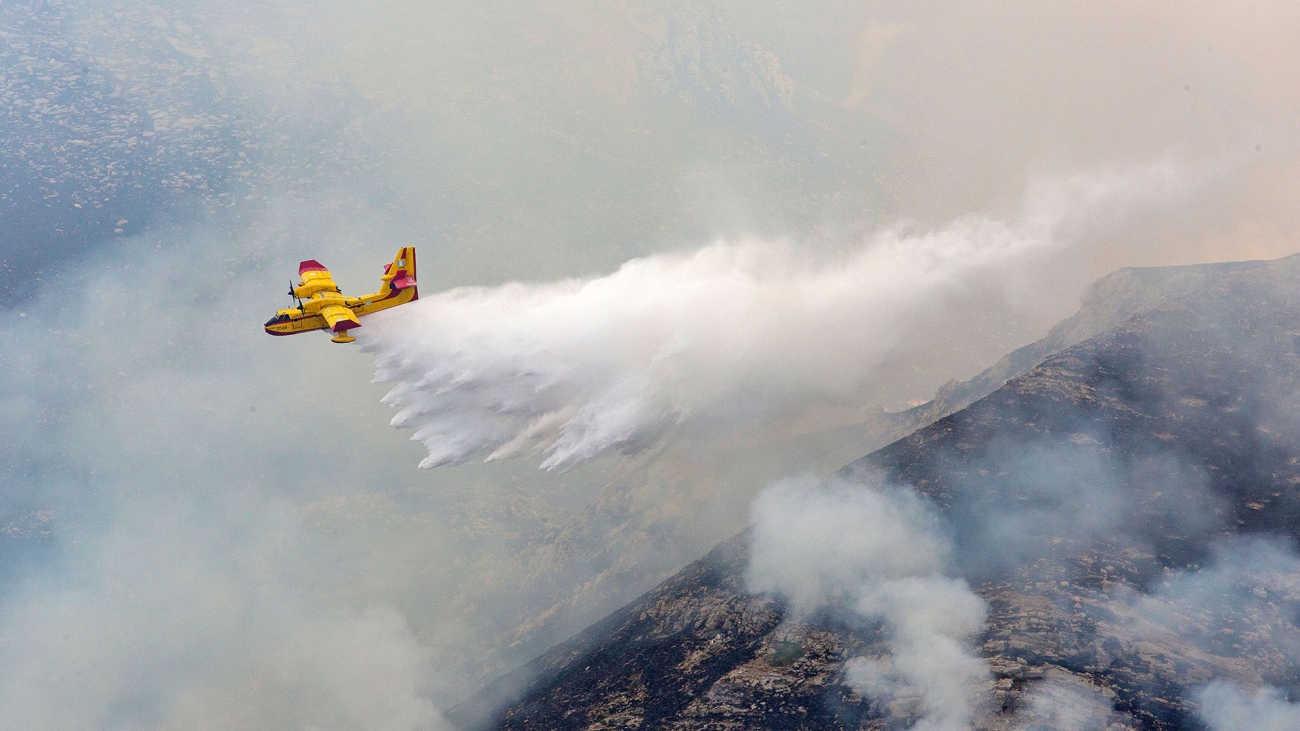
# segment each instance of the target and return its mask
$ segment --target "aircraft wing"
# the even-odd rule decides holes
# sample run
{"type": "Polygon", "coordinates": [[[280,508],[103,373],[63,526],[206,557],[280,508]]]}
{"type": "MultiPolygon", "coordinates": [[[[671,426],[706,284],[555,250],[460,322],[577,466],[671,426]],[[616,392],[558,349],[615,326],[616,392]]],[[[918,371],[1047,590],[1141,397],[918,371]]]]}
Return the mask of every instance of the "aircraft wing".
{"type": "Polygon", "coordinates": [[[313,259],[300,262],[298,270],[300,277],[304,277],[308,271],[318,273],[316,276],[322,276],[330,279],[330,273],[326,267],[316,260],[313,259]]]}
{"type": "Polygon", "coordinates": [[[295,288],[295,295],[304,298],[312,297],[317,293],[339,293],[339,289],[335,283],[329,270],[316,260],[307,260],[301,262],[299,266],[299,274],[302,284],[295,288]]]}
{"type": "Polygon", "coordinates": [[[319,314],[325,319],[328,329],[336,333],[343,332],[352,328],[361,326],[357,316],[347,307],[340,305],[328,305],[320,309],[319,314]]]}

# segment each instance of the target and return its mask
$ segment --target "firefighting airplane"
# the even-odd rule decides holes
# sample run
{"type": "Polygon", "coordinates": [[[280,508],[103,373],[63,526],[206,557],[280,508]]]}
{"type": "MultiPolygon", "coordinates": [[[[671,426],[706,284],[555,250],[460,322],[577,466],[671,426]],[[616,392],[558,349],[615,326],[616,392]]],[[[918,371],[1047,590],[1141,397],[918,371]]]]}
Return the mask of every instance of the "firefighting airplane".
{"type": "Polygon", "coordinates": [[[297,302],[298,307],[278,310],[275,316],[265,323],[265,332],[277,336],[290,335],[316,330],[329,329],[334,335],[332,343],[349,343],[357,340],[348,334],[349,329],[360,327],[359,317],[417,300],[415,247],[402,247],[393,262],[385,266],[378,292],[360,297],[345,297],[333,280],[329,271],[316,260],[302,261],[299,266],[300,284],[294,286],[291,281],[289,293],[297,302]]]}

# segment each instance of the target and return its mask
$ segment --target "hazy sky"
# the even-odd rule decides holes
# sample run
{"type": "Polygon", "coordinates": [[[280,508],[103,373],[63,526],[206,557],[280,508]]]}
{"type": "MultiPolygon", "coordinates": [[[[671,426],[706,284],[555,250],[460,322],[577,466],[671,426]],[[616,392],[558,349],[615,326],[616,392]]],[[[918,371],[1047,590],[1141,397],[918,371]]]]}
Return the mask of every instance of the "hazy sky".
{"type": "MultiPolygon", "coordinates": [[[[430,728],[442,708],[521,657],[483,650],[543,600],[511,594],[504,562],[586,509],[626,465],[615,450],[568,474],[537,471],[538,458],[418,471],[427,450],[391,427],[370,355],[314,336],[269,339],[261,331],[301,258],[325,262],[349,294],[373,286],[398,245],[418,246],[422,297],[462,285],[499,304],[499,285],[520,280],[537,291],[620,282],[643,320],[675,302],[676,277],[608,279],[631,258],[650,268],[742,244],[829,279],[780,272],[758,283],[840,281],[865,267],[898,289],[835,306],[845,333],[867,317],[861,337],[794,339],[788,326],[719,372],[690,357],[672,382],[708,392],[637,434],[657,438],[704,414],[711,430],[744,435],[770,409],[713,407],[751,386],[822,394],[826,410],[922,400],[947,379],[969,377],[1071,312],[1085,283],[1118,267],[1281,256],[1295,251],[1300,217],[1291,195],[1300,179],[1300,8],[1285,2],[1128,3],[678,2],[219,2],[47,1],[0,6],[0,293],[0,466],[0,660],[6,725],[37,728],[191,727],[204,718],[219,727],[430,728]],[[872,269],[881,241],[923,242],[981,221],[1020,231],[1030,210],[1058,210],[1045,244],[935,281],[872,269]],[[795,351],[816,346],[816,374],[764,380],[751,368],[795,351]],[[1128,180],[1129,196],[1092,198],[1088,180],[1128,180]]],[[[598,354],[621,320],[605,320],[546,352],[598,354]]],[[[703,342],[687,307],[675,340],[655,330],[647,343],[703,342]]],[[[529,369],[528,349],[459,349],[529,369]]],[[[400,330],[384,327],[385,354],[404,353],[400,330]]],[[[520,343],[557,342],[514,321],[520,343]]]]}

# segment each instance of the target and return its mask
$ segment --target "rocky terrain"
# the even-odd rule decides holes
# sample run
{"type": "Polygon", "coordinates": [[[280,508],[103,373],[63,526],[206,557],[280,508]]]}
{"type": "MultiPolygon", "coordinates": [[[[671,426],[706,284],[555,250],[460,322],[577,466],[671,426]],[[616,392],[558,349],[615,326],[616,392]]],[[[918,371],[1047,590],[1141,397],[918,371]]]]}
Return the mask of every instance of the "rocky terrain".
{"type": "Polygon", "coordinates": [[[0,10],[0,194],[0,292],[7,307],[23,302],[67,262],[114,240],[197,215],[239,219],[278,192],[299,196],[331,179],[358,177],[372,165],[363,159],[364,140],[338,134],[346,124],[338,105],[322,105],[318,116],[305,125],[241,87],[232,70],[233,49],[190,25],[203,20],[154,5],[112,1],[85,6],[51,1],[6,3],[0,10]],[[314,148],[309,156],[293,149],[305,139],[314,148]]]}
{"type": "MultiPolygon", "coordinates": [[[[990,669],[976,705],[979,728],[1204,728],[1196,691],[1212,679],[1300,692],[1297,646],[1300,581],[1292,563],[1241,559],[1253,550],[1234,535],[1300,537],[1300,258],[1275,261],[1120,273],[1094,288],[1092,314],[1076,316],[1048,336],[1062,344],[1114,317],[1126,320],[1049,357],[988,396],[844,468],[842,477],[911,485],[938,505],[954,538],[956,570],[988,604],[988,621],[974,644],[990,669]],[[1068,726],[1066,716],[1091,724],[1068,726]]],[[[746,592],[749,533],[740,533],[644,596],[490,688],[451,714],[466,728],[903,728],[916,719],[915,698],[863,698],[844,681],[847,659],[888,655],[881,628],[833,609],[797,615],[779,598],[746,592]],[[509,696],[519,698],[494,714],[488,710],[509,696]]],[[[1289,556],[1284,540],[1269,550],[1289,556]]]]}
{"type": "Polygon", "coordinates": [[[1043,339],[1018,349],[970,380],[947,383],[930,402],[898,413],[878,411],[841,427],[783,437],[710,470],[700,462],[680,468],[657,452],[632,460],[606,477],[607,484],[589,505],[572,517],[526,538],[520,549],[493,570],[502,583],[509,583],[517,596],[526,593],[532,600],[515,604],[512,616],[503,619],[502,645],[518,651],[527,648],[543,649],[546,638],[565,637],[565,627],[575,632],[581,621],[608,613],[745,525],[750,502],[766,482],[781,474],[781,465],[795,464],[825,474],[862,454],[904,437],[983,398],[1049,356],[1104,331],[1159,303],[1184,297],[1213,278],[1257,264],[1242,264],[1122,269],[1094,283],[1082,296],[1080,311],[1052,329],[1043,339]],[[685,517],[705,513],[715,519],[695,522],[685,517]],[[730,504],[731,510],[719,509],[717,504],[730,504]]]}
{"type": "Polygon", "coordinates": [[[1024,373],[1050,355],[1109,329],[1137,314],[1167,301],[1187,296],[1210,281],[1229,272],[1257,267],[1256,261],[1207,265],[1123,268],[1093,283],[1082,295],[1080,310],[1054,327],[1044,338],[1013,351],[989,368],[967,381],[951,381],[941,387],[931,401],[891,416],[890,433],[899,438],[971,404],[996,390],[1012,378],[1024,373]]]}

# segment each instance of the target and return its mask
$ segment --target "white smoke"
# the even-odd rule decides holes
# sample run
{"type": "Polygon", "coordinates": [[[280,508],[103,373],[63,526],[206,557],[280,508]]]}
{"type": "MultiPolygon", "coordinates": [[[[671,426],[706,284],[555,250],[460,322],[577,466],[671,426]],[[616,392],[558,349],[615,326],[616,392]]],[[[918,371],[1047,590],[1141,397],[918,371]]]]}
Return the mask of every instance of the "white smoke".
{"type": "Polygon", "coordinates": [[[1063,670],[1053,668],[1048,670],[1045,677],[1025,687],[1023,700],[1015,715],[1017,723],[1012,728],[1033,731],[1050,728],[1056,731],[1103,731],[1114,728],[1132,728],[1131,718],[1115,711],[1113,703],[1104,691],[1079,677],[1063,670]]]}
{"type": "Polygon", "coordinates": [[[1261,688],[1249,694],[1233,683],[1217,681],[1208,685],[1197,694],[1197,701],[1201,707],[1200,715],[1213,731],[1293,731],[1300,728],[1300,704],[1289,703],[1281,692],[1274,688],[1261,688]]]}
{"type": "Polygon", "coordinates": [[[1030,263],[1063,247],[1064,239],[1146,197],[1164,198],[1182,186],[1180,175],[1167,163],[1121,174],[1079,176],[1029,190],[1021,217],[1010,223],[982,216],[966,216],[939,230],[916,234],[903,227],[888,228],[842,258],[816,257],[793,245],[761,241],[719,242],[693,253],[635,259],[608,276],[540,284],[514,283],[495,288],[462,288],[435,294],[368,322],[363,343],[376,359],[376,381],[395,384],[385,401],[399,411],[392,424],[414,430],[413,438],[428,447],[424,468],[460,462],[480,453],[491,459],[541,453],[543,468],[567,468],[611,449],[635,451],[675,426],[692,425],[708,429],[773,416],[816,403],[840,403],[852,396],[896,345],[948,296],[982,278],[997,277],[1009,292],[1017,287],[1030,263]]]}
{"type": "MultiPolygon", "coordinates": [[[[125,239],[111,255],[66,268],[64,284],[85,296],[71,298],[52,288],[21,318],[7,318],[0,328],[16,359],[0,401],[0,432],[5,433],[6,460],[55,460],[68,471],[40,473],[27,490],[46,500],[58,560],[42,559],[5,525],[4,551],[26,548],[27,557],[6,553],[6,578],[0,609],[0,728],[50,730],[196,728],[228,730],[430,731],[447,727],[436,708],[448,699],[445,667],[413,600],[385,586],[418,584],[398,552],[385,549],[382,561],[357,560],[371,546],[386,546],[380,532],[328,535],[310,520],[312,504],[353,486],[391,483],[402,470],[382,468],[392,460],[353,419],[334,420],[329,433],[294,431],[323,420],[293,384],[271,375],[286,353],[204,314],[215,306],[240,321],[256,321],[258,278],[225,276],[203,296],[178,302],[175,293],[192,267],[216,271],[240,243],[184,228],[172,233],[189,246],[160,252],[151,240],[125,239]],[[325,466],[289,457],[290,446],[312,443],[326,451],[343,442],[363,446],[348,463],[325,466]],[[128,301],[146,327],[114,331],[101,327],[128,301]]],[[[318,364],[337,381],[357,374],[336,362],[318,364]]],[[[424,564],[451,551],[408,539],[422,550],[424,564]]],[[[354,414],[374,401],[359,395],[342,409],[354,414]]]]}
{"type": "Polygon", "coordinates": [[[921,718],[912,728],[933,731],[970,729],[982,683],[990,675],[986,663],[972,652],[968,639],[983,627],[987,606],[964,581],[944,575],[950,548],[928,506],[913,492],[896,488],[876,489],[835,481],[800,480],[777,483],[763,492],[755,502],[748,585],[751,591],[776,593],[789,599],[796,614],[826,606],[846,607],[863,617],[882,621],[891,652],[885,659],[855,658],[847,663],[845,682],[856,691],[879,701],[913,700],[921,718]]]}
{"type": "Polygon", "coordinates": [[[152,525],[102,541],[101,585],[38,591],[0,611],[0,728],[49,730],[151,728],[273,729],[314,728],[347,731],[430,731],[447,727],[429,698],[435,672],[431,652],[413,634],[404,617],[391,607],[376,604],[360,611],[328,607],[287,587],[267,566],[214,553],[213,548],[152,525]]]}
{"type": "MultiPolygon", "coordinates": [[[[1225,635],[1232,638],[1232,653],[1255,658],[1267,658],[1284,667],[1295,667],[1300,661],[1300,624],[1297,620],[1300,603],[1300,557],[1287,539],[1269,536],[1239,536],[1221,539],[1211,546],[1211,556],[1204,568],[1174,572],[1152,595],[1132,598],[1139,620],[1133,626],[1150,632],[1152,626],[1188,641],[1208,653],[1224,654],[1221,644],[1225,635]]],[[[1199,714],[1212,731],[1289,731],[1300,728],[1300,704],[1288,702],[1282,690],[1261,683],[1258,677],[1235,675],[1210,682],[1195,693],[1199,714]],[[1239,682],[1252,687],[1248,691],[1239,682]]]]}

